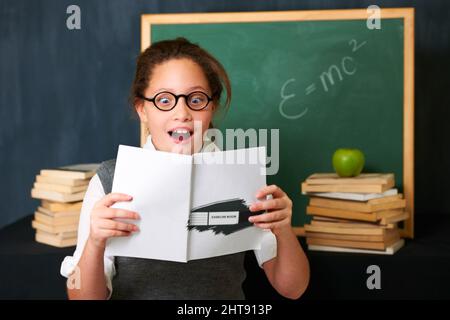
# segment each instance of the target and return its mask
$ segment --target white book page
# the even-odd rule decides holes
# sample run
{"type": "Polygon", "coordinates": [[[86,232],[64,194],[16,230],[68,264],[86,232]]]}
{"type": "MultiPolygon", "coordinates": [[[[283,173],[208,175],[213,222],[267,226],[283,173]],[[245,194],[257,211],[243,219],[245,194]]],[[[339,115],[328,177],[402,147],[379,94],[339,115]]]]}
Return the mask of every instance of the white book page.
{"type": "MultiPolygon", "coordinates": [[[[211,205],[219,203],[222,207],[219,211],[223,211],[222,204],[226,202],[227,210],[234,208],[243,208],[235,205],[240,202],[248,206],[252,203],[257,201],[255,194],[262,187],[266,185],[266,167],[265,147],[194,154],[192,180],[192,189],[191,210],[201,207],[205,207],[204,211],[211,210],[211,205]],[[234,164],[227,163],[231,158],[235,159],[234,164]],[[219,163],[222,158],[224,163],[219,163]]],[[[269,231],[265,231],[252,225],[243,228],[241,223],[241,228],[237,226],[212,226],[190,227],[188,253],[188,260],[206,258],[255,249],[260,249],[262,241],[269,231]]]]}
{"type": "Polygon", "coordinates": [[[392,188],[382,193],[371,193],[367,194],[361,193],[349,193],[339,192],[319,193],[313,192],[303,193],[301,194],[320,197],[340,199],[349,200],[362,201],[366,201],[374,199],[381,198],[398,194],[398,190],[396,188],[392,188]]]}
{"type": "Polygon", "coordinates": [[[187,226],[189,215],[190,194],[192,161],[192,156],[142,149],[142,148],[120,145],[117,157],[114,179],[112,188],[112,192],[124,193],[133,196],[133,201],[116,203],[112,208],[120,208],[135,211],[141,216],[141,220],[129,222],[136,223],[141,230],[128,237],[108,239],[106,254],[114,256],[126,256],[183,262],[187,262],[187,239],[188,235],[187,226]]]}

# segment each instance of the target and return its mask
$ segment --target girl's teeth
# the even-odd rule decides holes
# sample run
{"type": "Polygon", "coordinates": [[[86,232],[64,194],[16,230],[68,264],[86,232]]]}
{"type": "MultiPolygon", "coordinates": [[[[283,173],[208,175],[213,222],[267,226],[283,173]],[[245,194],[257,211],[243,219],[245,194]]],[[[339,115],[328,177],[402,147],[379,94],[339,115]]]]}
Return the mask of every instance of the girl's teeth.
{"type": "Polygon", "coordinates": [[[177,131],[173,131],[171,136],[175,139],[181,141],[188,139],[189,139],[190,135],[190,132],[186,130],[175,130],[177,131]]]}

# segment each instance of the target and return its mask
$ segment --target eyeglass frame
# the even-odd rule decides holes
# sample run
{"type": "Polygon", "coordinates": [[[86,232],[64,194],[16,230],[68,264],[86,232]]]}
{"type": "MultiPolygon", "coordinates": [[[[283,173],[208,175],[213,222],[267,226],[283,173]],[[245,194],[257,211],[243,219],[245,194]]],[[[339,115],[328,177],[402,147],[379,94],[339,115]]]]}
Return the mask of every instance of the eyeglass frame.
{"type": "Polygon", "coordinates": [[[210,102],[214,100],[214,99],[204,92],[200,91],[194,91],[188,94],[181,94],[177,95],[171,92],[167,91],[163,91],[156,94],[155,94],[153,98],[148,98],[140,94],[136,96],[140,98],[153,103],[154,106],[159,110],[164,112],[173,110],[176,106],[180,97],[183,97],[188,108],[194,111],[201,111],[205,109],[209,104],[210,102]],[[172,108],[165,110],[158,107],[155,102],[155,98],[159,95],[165,93],[166,93],[170,94],[175,97],[175,103],[172,108]],[[208,99],[207,103],[203,108],[199,109],[194,109],[189,105],[188,98],[191,95],[196,93],[199,93],[204,94],[207,98],[208,99]]]}

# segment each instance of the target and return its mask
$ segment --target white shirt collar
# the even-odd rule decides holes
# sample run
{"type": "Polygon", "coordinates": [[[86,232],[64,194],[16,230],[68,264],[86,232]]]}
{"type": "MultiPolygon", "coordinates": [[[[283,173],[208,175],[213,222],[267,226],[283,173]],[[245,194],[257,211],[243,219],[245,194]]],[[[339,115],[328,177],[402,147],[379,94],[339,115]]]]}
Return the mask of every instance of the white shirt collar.
{"type": "MultiPolygon", "coordinates": [[[[209,146],[208,149],[208,151],[220,151],[220,149],[214,142],[210,141],[206,142],[208,143],[203,143],[203,145],[200,151],[198,152],[204,152],[206,147],[209,146]]],[[[145,149],[156,151],[156,149],[152,141],[151,136],[152,135],[148,135],[146,142],[143,147],[145,149]]]]}
{"type": "Polygon", "coordinates": [[[155,151],[156,149],[151,139],[151,135],[148,135],[146,142],[143,147],[143,149],[147,149],[150,150],[155,151]]]}

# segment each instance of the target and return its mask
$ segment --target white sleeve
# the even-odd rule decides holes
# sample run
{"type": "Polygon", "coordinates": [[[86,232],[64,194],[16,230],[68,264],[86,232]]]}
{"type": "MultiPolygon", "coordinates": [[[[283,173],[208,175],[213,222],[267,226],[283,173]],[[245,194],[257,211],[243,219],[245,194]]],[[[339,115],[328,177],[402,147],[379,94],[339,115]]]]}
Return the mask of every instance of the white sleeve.
{"type": "Polygon", "coordinates": [[[263,263],[272,259],[276,257],[277,255],[277,243],[275,235],[269,230],[267,230],[262,240],[261,247],[262,248],[258,250],[254,250],[255,255],[258,262],[258,265],[262,268],[263,263]]]}
{"type": "MultiPolygon", "coordinates": [[[[65,277],[69,277],[73,272],[79,261],[83,252],[85,244],[88,238],[90,230],[90,214],[96,202],[105,196],[102,184],[97,174],[92,177],[89,183],[89,185],[84,198],[81,210],[79,222],[78,233],[77,246],[73,255],[74,256],[66,256],[61,265],[60,273],[65,277]]],[[[106,283],[107,287],[109,290],[110,297],[112,293],[112,279],[115,274],[114,257],[104,255],[104,267],[106,283]]]]}

